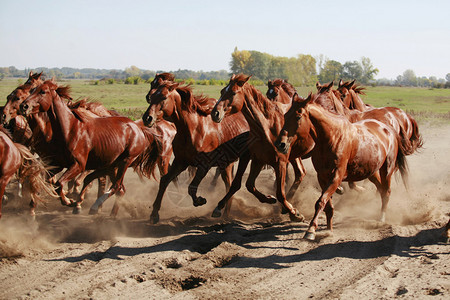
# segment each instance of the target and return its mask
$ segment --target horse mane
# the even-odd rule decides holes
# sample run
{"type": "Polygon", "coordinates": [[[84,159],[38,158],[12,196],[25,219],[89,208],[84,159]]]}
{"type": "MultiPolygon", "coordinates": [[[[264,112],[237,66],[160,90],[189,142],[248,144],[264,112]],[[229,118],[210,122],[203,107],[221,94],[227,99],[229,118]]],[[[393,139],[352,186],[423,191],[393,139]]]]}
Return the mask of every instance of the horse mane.
{"type": "Polygon", "coordinates": [[[179,93],[181,97],[182,107],[183,109],[188,111],[188,112],[192,113],[196,112],[202,115],[206,116],[210,114],[215,104],[215,100],[206,96],[202,94],[198,95],[193,95],[192,86],[190,84],[182,86],[178,86],[176,89],[178,93],[179,93]]]}
{"type": "Polygon", "coordinates": [[[174,81],[175,79],[175,75],[171,73],[167,72],[163,72],[165,73],[157,73],[153,81],[154,81],[160,78],[161,79],[164,81],[174,81]]]}
{"type": "Polygon", "coordinates": [[[346,115],[347,113],[342,103],[339,99],[335,94],[333,90],[325,89],[320,89],[319,91],[313,99],[314,103],[318,104],[325,109],[335,114],[342,115],[346,115]]]}
{"type": "Polygon", "coordinates": [[[264,96],[257,88],[250,84],[247,84],[243,86],[248,88],[246,89],[249,89],[251,94],[253,95],[253,99],[255,99],[255,103],[260,111],[261,111],[266,119],[273,119],[273,118],[276,113],[282,113],[277,105],[264,96]]]}
{"type": "Polygon", "coordinates": [[[276,79],[272,80],[272,85],[275,86],[279,86],[290,96],[288,97],[293,97],[296,91],[294,86],[285,80],[281,79],[276,79]]]}

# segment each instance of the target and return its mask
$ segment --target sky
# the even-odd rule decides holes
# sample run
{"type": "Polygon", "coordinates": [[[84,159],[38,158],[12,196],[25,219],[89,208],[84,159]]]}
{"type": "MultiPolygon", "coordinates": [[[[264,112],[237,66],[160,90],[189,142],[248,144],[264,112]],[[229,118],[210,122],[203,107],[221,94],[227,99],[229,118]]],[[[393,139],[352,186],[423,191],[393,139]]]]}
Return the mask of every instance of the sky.
{"type": "Polygon", "coordinates": [[[68,67],[79,68],[124,69],[134,65],[141,69],[157,71],[174,71],[180,69],[203,71],[229,70],[231,55],[236,46],[239,50],[255,50],[277,56],[294,57],[300,54],[307,54],[317,57],[322,56],[339,62],[358,61],[363,57],[368,57],[379,72],[375,77],[393,79],[409,68],[418,76],[444,78],[450,71],[450,0],[379,0],[375,1],[321,0],[257,0],[207,0],[158,0],[87,0],[0,0],[0,67],[14,66],[18,69],[44,67],[68,67]]]}

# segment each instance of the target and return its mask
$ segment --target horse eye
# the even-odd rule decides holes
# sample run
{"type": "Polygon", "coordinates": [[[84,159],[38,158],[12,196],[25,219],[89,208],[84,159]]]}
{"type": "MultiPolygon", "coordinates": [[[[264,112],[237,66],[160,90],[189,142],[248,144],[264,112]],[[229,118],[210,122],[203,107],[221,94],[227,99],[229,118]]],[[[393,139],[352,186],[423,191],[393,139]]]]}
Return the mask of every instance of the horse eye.
{"type": "Polygon", "coordinates": [[[43,94],[45,94],[45,92],[46,91],[42,90],[38,93],[43,94]]]}
{"type": "Polygon", "coordinates": [[[296,119],[297,121],[301,120],[302,115],[301,117],[301,115],[296,115],[296,119]]]}

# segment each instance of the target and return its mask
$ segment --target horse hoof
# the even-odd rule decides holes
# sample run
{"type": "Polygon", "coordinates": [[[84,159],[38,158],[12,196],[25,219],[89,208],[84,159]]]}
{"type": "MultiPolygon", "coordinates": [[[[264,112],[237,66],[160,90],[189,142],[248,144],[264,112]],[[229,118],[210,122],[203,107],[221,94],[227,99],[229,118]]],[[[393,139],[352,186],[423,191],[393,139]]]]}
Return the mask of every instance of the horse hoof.
{"type": "Polygon", "coordinates": [[[204,205],[207,202],[205,198],[201,197],[197,197],[197,198],[193,203],[194,206],[196,207],[204,205]]]}
{"type": "Polygon", "coordinates": [[[290,214],[290,220],[294,222],[302,222],[306,219],[305,218],[302,214],[300,214],[298,210],[295,210],[295,214],[290,214]]]}
{"type": "Polygon", "coordinates": [[[222,213],[221,215],[221,210],[217,208],[215,209],[213,210],[215,211],[213,211],[211,216],[215,218],[217,218],[221,217],[222,213]]]}
{"type": "Polygon", "coordinates": [[[82,209],[81,208],[80,206],[75,206],[73,209],[72,214],[80,214],[82,209]]]}
{"type": "Polygon", "coordinates": [[[344,188],[341,186],[340,186],[336,189],[336,193],[340,195],[343,195],[344,193],[344,188]]]}
{"type": "Polygon", "coordinates": [[[98,210],[94,209],[91,208],[89,212],[89,215],[94,215],[98,214],[98,210]]]}
{"type": "Polygon", "coordinates": [[[150,215],[150,223],[153,224],[157,224],[159,221],[159,216],[158,214],[152,215],[154,214],[150,215]]]}
{"type": "Polygon", "coordinates": [[[315,240],[316,234],[312,232],[306,232],[304,236],[304,239],[308,240],[313,241],[315,240]]]}

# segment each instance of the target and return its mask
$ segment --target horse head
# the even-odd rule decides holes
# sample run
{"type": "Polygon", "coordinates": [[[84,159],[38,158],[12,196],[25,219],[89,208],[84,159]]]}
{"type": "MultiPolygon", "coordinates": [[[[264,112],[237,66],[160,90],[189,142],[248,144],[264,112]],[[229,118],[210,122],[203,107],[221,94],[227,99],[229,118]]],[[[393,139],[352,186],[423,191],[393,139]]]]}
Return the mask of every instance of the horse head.
{"type": "Polygon", "coordinates": [[[292,98],[296,91],[293,85],[292,85],[285,80],[283,79],[276,79],[272,80],[268,80],[268,90],[266,93],[267,98],[273,101],[278,102],[284,104],[291,104],[292,98]]]}
{"type": "Polygon", "coordinates": [[[53,78],[44,82],[31,91],[30,95],[19,105],[21,113],[25,116],[39,112],[47,112],[52,106],[52,102],[54,97],[58,96],[62,98],[71,99],[69,95],[70,87],[68,86],[63,87],[59,87],[53,78]]]}
{"type": "Polygon", "coordinates": [[[7,101],[1,115],[1,121],[4,126],[8,126],[11,120],[15,118],[18,114],[20,104],[30,95],[30,91],[37,86],[43,83],[41,77],[43,72],[34,74],[30,71],[28,80],[23,84],[17,88],[7,96],[7,101]]]}
{"type": "Polygon", "coordinates": [[[149,106],[145,112],[142,118],[145,126],[149,126],[150,127],[154,126],[157,120],[162,117],[169,118],[176,112],[177,101],[179,101],[180,95],[176,91],[176,89],[179,85],[179,83],[175,83],[171,81],[164,81],[158,78],[158,86],[154,92],[150,96],[148,100],[149,106]]]}
{"type": "Polygon", "coordinates": [[[250,79],[251,75],[249,76],[242,74],[235,75],[233,74],[230,80],[228,85],[222,89],[220,93],[221,95],[219,99],[213,109],[211,113],[212,120],[217,123],[221,122],[226,115],[236,113],[242,110],[245,98],[243,88],[245,84],[250,79]]]}
{"type": "Polygon", "coordinates": [[[301,98],[296,92],[293,97],[292,104],[291,108],[288,110],[284,116],[284,124],[282,129],[274,144],[278,151],[285,154],[289,153],[290,146],[298,139],[305,139],[308,137],[311,125],[307,111],[307,105],[312,102],[313,102],[316,96],[310,93],[306,99],[301,98]]]}
{"type": "Polygon", "coordinates": [[[171,73],[156,73],[155,77],[150,84],[150,89],[146,96],[146,100],[150,105],[150,98],[152,94],[156,92],[156,90],[160,85],[163,81],[169,81],[174,82],[175,78],[175,76],[171,73]]]}

